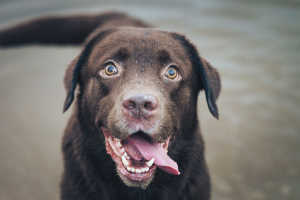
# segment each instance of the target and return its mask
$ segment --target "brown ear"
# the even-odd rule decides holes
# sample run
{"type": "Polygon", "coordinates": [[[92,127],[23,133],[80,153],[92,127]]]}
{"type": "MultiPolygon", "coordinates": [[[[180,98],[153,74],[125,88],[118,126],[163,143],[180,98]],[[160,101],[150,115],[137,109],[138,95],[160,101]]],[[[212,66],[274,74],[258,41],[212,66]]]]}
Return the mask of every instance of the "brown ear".
{"type": "Polygon", "coordinates": [[[63,112],[64,112],[69,108],[73,101],[74,97],[74,95],[77,83],[73,83],[74,72],[75,70],[76,65],[78,62],[79,57],[77,56],[76,58],[72,60],[72,61],[69,65],[66,71],[65,70],[64,83],[65,89],[67,93],[67,96],[64,103],[63,112]]]}
{"type": "Polygon", "coordinates": [[[214,117],[218,119],[219,117],[218,106],[217,108],[216,102],[221,90],[221,83],[219,74],[215,68],[207,62],[204,58],[200,57],[196,48],[185,36],[176,33],[172,33],[172,36],[182,44],[186,51],[189,56],[189,58],[191,61],[194,69],[199,73],[201,81],[201,87],[205,92],[208,107],[211,113],[214,117]]]}
{"type": "Polygon", "coordinates": [[[65,87],[67,91],[67,96],[64,103],[63,112],[65,112],[71,105],[74,99],[74,95],[77,85],[79,82],[81,69],[85,63],[86,63],[93,48],[95,44],[99,42],[106,37],[106,36],[114,31],[113,29],[108,29],[92,35],[92,36],[88,38],[83,50],[82,51],[79,56],[74,59],[69,66],[66,71],[64,81],[65,87]]]}
{"type": "Polygon", "coordinates": [[[211,88],[212,89],[216,99],[218,98],[221,91],[221,82],[219,74],[217,70],[205,59],[201,57],[200,58],[201,60],[204,68],[205,68],[206,75],[209,77],[208,80],[210,82],[211,88]]]}
{"type": "Polygon", "coordinates": [[[218,72],[211,64],[207,62],[204,58],[200,57],[202,68],[204,69],[202,73],[201,72],[203,78],[202,79],[202,88],[200,89],[204,89],[206,96],[207,103],[210,111],[214,117],[218,119],[219,117],[218,106],[217,108],[216,102],[217,98],[218,98],[221,91],[221,82],[220,77],[218,72]]]}

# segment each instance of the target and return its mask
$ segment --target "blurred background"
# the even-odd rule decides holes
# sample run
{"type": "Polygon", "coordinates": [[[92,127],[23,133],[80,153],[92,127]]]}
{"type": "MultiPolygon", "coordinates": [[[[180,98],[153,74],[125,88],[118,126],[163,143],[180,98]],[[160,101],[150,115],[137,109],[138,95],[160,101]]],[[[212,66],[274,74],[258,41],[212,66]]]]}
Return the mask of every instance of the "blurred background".
{"type": "MultiPolygon", "coordinates": [[[[136,1],[74,0],[0,0],[0,28],[35,16],[84,12],[90,13],[111,10],[120,10],[147,21],[161,28],[186,34],[197,46],[201,54],[219,70],[222,78],[223,90],[219,99],[220,121],[215,120],[209,113],[202,93],[199,106],[202,129],[206,143],[206,155],[213,183],[212,200],[300,200],[300,190],[300,74],[300,2],[295,0],[211,0],[207,1],[195,0],[166,0],[136,1]]],[[[52,200],[59,198],[59,183],[62,170],[62,158],[60,148],[63,129],[70,112],[62,115],[62,106],[65,95],[62,82],[64,71],[71,59],[80,52],[80,47],[29,46],[9,49],[0,49],[0,200],[34,199],[52,200]]]]}

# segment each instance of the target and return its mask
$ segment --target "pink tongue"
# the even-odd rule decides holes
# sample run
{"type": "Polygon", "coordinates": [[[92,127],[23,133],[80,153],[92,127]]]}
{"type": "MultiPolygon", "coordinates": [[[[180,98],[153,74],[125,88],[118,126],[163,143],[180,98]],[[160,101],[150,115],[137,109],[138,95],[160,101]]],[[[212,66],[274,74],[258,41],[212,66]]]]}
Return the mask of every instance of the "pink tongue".
{"type": "Polygon", "coordinates": [[[173,160],[167,155],[167,151],[158,143],[150,143],[143,139],[137,136],[132,136],[127,139],[128,143],[126,146],[131,149],[130,153],[131,157],[133,155],[133,158],[137,160],[141,160],[141,156],[145,159],[150,161],[153,157],[155,160],[154,162],[156,166],[157,166],[168,173],[176,175],[179,175],[180,173],[178,169],[177,163],[173,160]],[[138,152],[133,150],[138,150],[138,152]],[[132,152],[136,153],[132,154],[132,152]]]}
{"type": "Polygon", "coordinates": [[[131,158],[135,160],[140,161],[144,158],[143,157],[142,155],[136,147],[127,141],[127,142],[123,144],[123,146],[128,154],[129,154],[131,158]]]}

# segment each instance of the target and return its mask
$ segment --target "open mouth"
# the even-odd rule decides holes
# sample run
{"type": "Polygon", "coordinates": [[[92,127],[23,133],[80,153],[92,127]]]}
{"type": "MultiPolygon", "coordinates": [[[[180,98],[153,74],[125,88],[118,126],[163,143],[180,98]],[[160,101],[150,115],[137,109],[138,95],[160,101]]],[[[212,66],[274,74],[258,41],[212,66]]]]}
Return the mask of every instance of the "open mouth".
{"type": "Polygon", "coordinates": [[[169,137],[164,143],[157,143],[153,142],[150,138],[144,137],[143,133],[138,133],[134,134],[123,140],[117,138],[112,136],[111,132],[107,129],[102,127],[102,131],[105,137],[105,141],[107,153],[110,155],[116,164],[117,169],[118,173],[121,178],[127,185],[132,186],[148,185],[152,180],[157,167],[166,172],[175,175],[179,175],[178,167],[176,162],[170,158],[167,154],[169,143],[169,137]]]}

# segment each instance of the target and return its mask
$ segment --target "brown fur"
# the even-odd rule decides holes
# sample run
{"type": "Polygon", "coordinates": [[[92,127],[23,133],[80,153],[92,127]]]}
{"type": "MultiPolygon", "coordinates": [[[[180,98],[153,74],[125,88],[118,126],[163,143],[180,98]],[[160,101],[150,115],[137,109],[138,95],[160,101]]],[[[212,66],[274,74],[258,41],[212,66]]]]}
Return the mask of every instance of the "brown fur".
{"type": "Polygon", "coordinates": [[[45,44],[79,44],[85,40],[81,53],[71,63],[66,71],[64,80],[67,96],[64,106],[65,112],[75,99],[75,103],[72,115],[65,130],[63,141],[64,171],[61,187],[61,199],[173,199],[210,199],[210,181],[204,155],[204,144],[202,140],[196,112],[198,93],[203,89],[211,113],[218,119],[218,109],[216,104],[221,88],[219,73],[204,58],[200,57],[194,45],[181,34],[162,31],[152,28],[144,22],[121,13],[112,12],[98,15],[85,15],[65,17],[47,17],[26,22],[4,30],[0,31],[0,46],[12,46],[22,44],[40,43],[45,44]],[[114,137],[124,139],[130,136],[130,128],[125,128],[128,120],[120,111],[124,100],[127,95],[138,92],[148,93],[158,99],[159,107],[147,122],[143,130],[153,141],[162,142],[171,137],[168,154],[178,163],[181,172],[180,176],[170,175],[158,170],[150,184],[144,189],[126,186],[116,173],[114,164],[110,156],[106,152],[104,144],[104,137],[100,128],[104,126],[111,130],[114,137]],[[105,78],[98,74],[103,70],[108,59],[120,66],[120,75],[113,78],[105,78]],[[172,81],[165,78],[163,73],[169,64],[176,64],[182,79],[179,81],[172,81]],[[55,29],[54,34],[50,35],[49,31],[55,29]]]}

